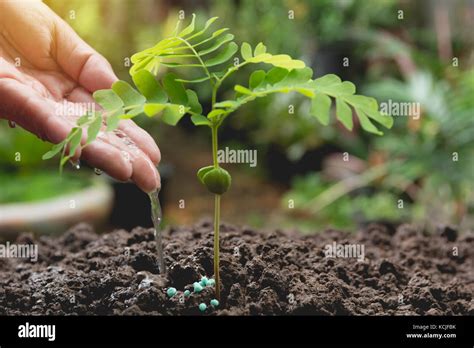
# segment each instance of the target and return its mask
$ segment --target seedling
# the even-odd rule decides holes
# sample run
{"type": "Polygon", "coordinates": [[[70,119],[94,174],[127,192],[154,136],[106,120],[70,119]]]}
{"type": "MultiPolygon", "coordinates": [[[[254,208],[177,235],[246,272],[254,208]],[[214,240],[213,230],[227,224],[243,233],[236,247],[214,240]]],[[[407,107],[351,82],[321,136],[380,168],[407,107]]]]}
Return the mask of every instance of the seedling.
{"type": "Polygon", "coordinates": [[[234,41],[234,36],[225,28],[210,32],[211,26],[218,18],[210,18],[201,29],[196,29],[194,14],[190,24],[182,30],[180,20],[172,36],[162,40],[154,46],[132,55],[130,73],[137,90],[125,81],[115,82],[111,89],[94,92],[94,99],[104,110],[81,117],[66,139],[52,148],[43,158],[49,158],[61,153],[61,167],[72,157],[78,148],[86,146],[95,140],[100,131],[115,131],[120,120],[145,115],[149,117],[159,116],[164,123],[174,126],[187,114],[191,116],[191,120],[196,126],[209,127],[212,141],[212,164],[197,171],[198,180],[214,195],[214,273],[216,298],[220,301],[219,248],[220,205],[221,197],[231,186],[231,176],[219,163],[217,158],[218,144],[218,130],[228,116],[248,102],[274,94],[296,92],[311,100],[310,114],[315,117],[324,125],[329,125],[332,100],[334,98],[337,119],[350,131],[353,127],[353,112],[357,117],[362,128],[371,133],[382,134],[372,122],[376,122],[388,128],[392,127],[393,119],[380,113],[375,99],[356,94],[355,85],[332,74],[313,79],[313,71],[302,61],[283,54],[270,54],[262,42],[253,47],[247,42],[240,44],[240,58],[237,54],[239,47],[234,41]],[[244,74],[243,67],[254,69],[249,76],[247,86],[235,85],[233,98],[226,100],[218,100],[218,93],[226,80],[234,73],[244,74]],[[185,87],[202,83],[210,84],[212,93],[210,110],[203,110],[197,94],[193,89],[185,87]],[[176,74],[192,72],[197,75],[192,79],[185,79],[176,74]],[[81,143],[82,134],[87,134],[86,141],[81,143]]]}

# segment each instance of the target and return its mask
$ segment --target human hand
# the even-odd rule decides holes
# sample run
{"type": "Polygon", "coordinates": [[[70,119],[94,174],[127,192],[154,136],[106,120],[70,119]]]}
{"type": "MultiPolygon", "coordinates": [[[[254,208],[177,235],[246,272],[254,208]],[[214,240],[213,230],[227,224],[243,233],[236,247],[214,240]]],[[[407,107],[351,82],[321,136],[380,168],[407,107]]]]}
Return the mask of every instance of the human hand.
{"type": "MultiPolygon", "coordinates": [[[[35,134],[42,139],[54,143],[59,143],[67,136],[80,114],[62,114],[57,111],[65,109],[62,105],[93,103],[92,93],[97,90],[109,88],[117,79],[109,63],[99,54],[88,45],[60,18],[44,4],[38,1],[8,1],[0,1],[0,118],[6,118],[35,134]]],[[[104,134],[88,146],[76,152],[76,158],[82,158],[92,166],[100,169],[119,180],[123,181],[132,180],[145,192],[149,192],[160,186],[160,177],[156,167],[160,160],[160,151],[151,136],[131,120],[122,120],[118,132],[104,134]],[[130,146],[132,142],[137,146],[130,146]]]]}

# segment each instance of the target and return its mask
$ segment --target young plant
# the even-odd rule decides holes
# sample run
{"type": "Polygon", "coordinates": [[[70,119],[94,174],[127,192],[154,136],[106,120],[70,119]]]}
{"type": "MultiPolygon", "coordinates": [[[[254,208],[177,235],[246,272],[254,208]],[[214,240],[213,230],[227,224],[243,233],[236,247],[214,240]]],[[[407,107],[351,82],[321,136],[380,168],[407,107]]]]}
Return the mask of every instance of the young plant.
{"type": "Polygon", "coordinates": [[[154,46],[133,55],[130,73],[136,89],[124,81],[116,81],[111,89],[95,91],[94,98],[104,110],[80,118],[68,137],[43,157],[50,158],[61,152],[61,165],[65,164],[72,156],[77,148],[85,146],[95,139],[100,129],[111,131],[116,129],[120,120],[145,115],[149,117],[159,116],[164,123],[174,126],[187,114],[191,116],[191,120],[195,125],[211,128],[213,164],[202,168],[197,173],[198,179],[214,196],[215,205],[214,222],[214,270],[216,297],[220,301],[219,251],[220,197],[231,187],[231,176],[217,161],[219,127],[231,113],[250,101],[273,94],[296,92],[311,100],[311,115],[315,117],[324,125],[329,125],[332,100],[335,100],[337,119],[350,131],[353,127],[353,113],[355,112],[363,129],[374,134],[382,134],[372,122],[376,122],[388,128],[392,126],[392,118],[380,113],[375,99],[355,94],[356,90],[354,84],[331,74],[313,80],[313,71],[303,61],[292,59],[289,55],[268,53],[265,44],[259,43],[253,48],[246,41],[240,45],[241,59],[234,57],[240,49],[234,41],[234,36],[225,28],[209,32],[217,17],[209,19],[201,29],[196,28],[194,14],[190,24],[181,30],[179,21],[172,36],[162,40],[154,46]],[[253,66],[254,70],[249,77],[247,86],[234,85],[235,96],[228,100],[217,100],[218,92],[226,79],[246,66],[253,66]],[[204,111],[194,90],[184,87],[207,82],[212,90],[211,108],[204,111]],[[196,78],[189,80],[181,78],[176,74],[191,68],[198,74],[196,78]],[[80,140],[83,133],[87,133],[87,141],[82,145],[80,140]]]}

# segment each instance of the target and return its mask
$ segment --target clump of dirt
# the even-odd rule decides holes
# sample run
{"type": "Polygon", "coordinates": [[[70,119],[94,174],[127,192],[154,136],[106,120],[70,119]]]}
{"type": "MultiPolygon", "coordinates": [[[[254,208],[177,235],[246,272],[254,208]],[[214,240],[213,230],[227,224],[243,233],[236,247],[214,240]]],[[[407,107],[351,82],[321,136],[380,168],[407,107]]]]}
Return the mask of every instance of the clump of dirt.
{"type": "MultiPolygon", "coordinates": [[[[221,315],[299,314],[308,315],[474,315],[474,236],[472,232],[459,235],[451,230],[434,235],[423,234],[407,224],[393,231],[380,225],[371,225],[353,234],[330,230],[310,236],[306,236],[280,231],[265,233],[249,228],[242,228],[223,224],[221,236],[221,254],[222,300],[217,310],[209,306],[204,314],[221,315]],[[352,257],[326,257],[326,245],[357,245],[364,248],[363,259],[352,257]]],[[[0,259],[0,315],[70,315],[152,315],[199,314],[198,305],[203,302],[208,304],[213,297],[213,287],[205,287],[203,291],[185,298],[181,291],[189,288],[204,275],[211,277],[213,272],[212,225],[208,220],[191,227],[171,227],[164,231],[166,261],[169,271],[166,276],[158,274],[153,229],[137,228],[130,232],[119,230],[99,236],[86,224],[77,225],[58,238],[41,237],[36,239],[29,235],[22,235],[15,243],[37,243],[39,247],[38,262],[16,259],[0,259]],[[166,297],[166,289],[171,286],[178,288],[178,294],[171,298],[166,297]]]]}

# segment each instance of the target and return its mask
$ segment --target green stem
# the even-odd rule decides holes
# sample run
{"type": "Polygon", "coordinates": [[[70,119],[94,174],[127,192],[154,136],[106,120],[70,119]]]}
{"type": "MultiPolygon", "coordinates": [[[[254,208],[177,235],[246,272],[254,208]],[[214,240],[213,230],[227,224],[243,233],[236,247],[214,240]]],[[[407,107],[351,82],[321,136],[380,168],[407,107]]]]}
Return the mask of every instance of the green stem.
{"type": "Polygon", "coordinates": [[[231,68],[226,72],[222,78],[218,78],[215,84],[214,85],[212,95],[212,106],[213,104],[213,107],[216,102],[216,97],[217,91],[225,79],[242,67],[248,64],[248,62],[244,62],[240,64],[231,68]]]}
{"type": "Polygon", "coordinates": [[[220,302],[220,284],[219,263],[220,259],[219,250],[220,242],[219,238],[220,220],[220,195],[215,194],[215,201],[214,224],[214,267],[215,289],[216,297],[220,302]]]}
{"type": "MultiPolygon", "coordinates": [[[[215,194],[214,215],[214,269],[215,289],[216,297],[220,302],[220,284],[219,263],[220,259],[219,250],[220,243],[219,241],[220,219],[220,195],[215,194]]],[[[218,126],[216,125],[211,126],[212,132],[212,145],[213,163],[214,167],[218,168],[219,164],[217,159],[218,139],[218,126]]]]}
{"type": "Polygon", "coordinates": [[[218,168],[219,166],[219,164],[217,159],[218,139],[218,126],[214,125],[211,127],[212,131],[212,145],[213,163],[214,167],[218,168]]]}

